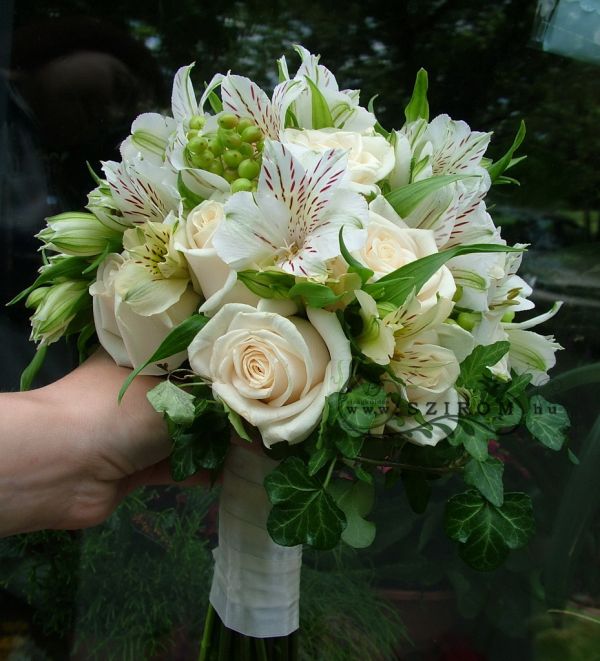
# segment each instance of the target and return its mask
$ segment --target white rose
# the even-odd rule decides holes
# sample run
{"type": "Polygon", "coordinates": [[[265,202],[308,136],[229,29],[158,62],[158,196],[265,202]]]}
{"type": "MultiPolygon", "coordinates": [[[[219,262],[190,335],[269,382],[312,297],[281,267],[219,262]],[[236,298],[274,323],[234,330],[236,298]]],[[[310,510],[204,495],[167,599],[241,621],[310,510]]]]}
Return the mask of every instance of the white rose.
{"type": "MultiPolygon", "coordinates": [[[[356,253],[356,258],[375,273],[373,279],[377,280],[387,274],[418,259],[438,252],[433,232],[429,230],[415,229],[401,226],[376,212],[371,204],[369,212],[370,221],[367,230],[367,239],[361,250],[356,253]]],[[[451,273],[446,266],[442,266],[423,286],[417,296],[425,310],[433,306],[439,296],[446,299],[452,299],[456,290],[455,282],[451,273]]],[[[398,223],[403,222],[398,218],[398,223]]]]}
{"type": "Polygon", "coordinates": [[[225,217],[223,203],[207,199],[190,211],[185,222],[181,221],[175,235],[175,248],[183,253],[188,263],[193,284],[196,291],[204,296],[206,300],[199,310],[210,317],[225,303],[234,302],[255,305],[259,298],[238,281],[236,272],[221,260],[212,244],[214,233],[225,217]]]}
{"type": "MultiPolygon", "coordinates": [[[[176,303],[163,312],[146,316],[136,313],[129,304],[116,293],[115,282],[125,261],[121,255],[111,253],[98,268],[97,279],[90,287],[90,293],[93,298],[93,311],[95,324],[100,343],[117,364],[127,367],[136,367],[146,361],[154,352],[172,329],[181,323],[195,312],[199,301],[198,296],[189,286],[176,303]]],[[[166,364],[168,369],[176,369],[187,357],[185,352],[181,352],[160,363],[166,364]]],[[[155,365],[151,365],[144,369],[143,374],[164,374],[164,370],[155,365]]]]}
{"type": "Polygon", "coordinates": [[[376,184],[387,176],[394,166],[394,148],[382,135],[363,135],[359,133],[327,128],[329,129],[308,130],[287,129],[283,131],[282,141],[293,150],[295,145],[301,149],[321,153],[329,149],[340,149],[346,151],[348,156],[348,162],[347,166],[350,177],[349,187],[353,190],[364,194],[379,193],[379,189],[376,184]]]}
{"type": "Polygon", "coordinates": [[[258,428],[267,447],[281,441],[297,443],[305,439],[318,424],[327,395],[342,389],[349,376],[351,361],[350,345],[334,313],[319,309],[307,309],[308,321],[296,316],[285,317],[275,312],[272,301],[268,310],[261,309],[262,301],[257,308],[240,304],[227,304],[208,322],[191,343],[188,350],[191,367],[199,375],[211,381],[214,395],[222,400],[245,420],[258,428]]]}

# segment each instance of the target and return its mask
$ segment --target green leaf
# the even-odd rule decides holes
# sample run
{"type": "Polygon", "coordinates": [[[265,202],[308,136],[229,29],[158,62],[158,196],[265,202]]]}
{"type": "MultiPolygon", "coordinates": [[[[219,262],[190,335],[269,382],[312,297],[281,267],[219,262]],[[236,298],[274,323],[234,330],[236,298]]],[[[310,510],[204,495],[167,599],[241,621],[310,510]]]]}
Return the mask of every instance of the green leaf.
{"type": "Polygon", "coordinates": [[[185,427],[169,424],[170,435],[173,442],[173,448],[170,458],[171,473],[176,482],[186,479],[202,469],[217,471],[221,468],[225,460],[229,445],[230,431],[226,416],[211,411],[207,411],[196,418],[192,427],[185,427]]]}
{"type": "Polygon", "coordinates": [[[66,280],[71,279],[79,279],[89,263],[85,258],[72,256],[56,259],[49,264],[42,267],[41,273],[31,286],[28,287],[6,304],[13,305],[29,295],[35,289],[42,285],[50,283],[59,278],[66,280]]]}
{"type": "Polygon", "coordinates": [[[366,548],[371,545],[375,537],[376,527],[374,523],[363,518],[371,511],[374,501],[374,488],[367,483],[359,481],[353,483],[347,480],[340,480],[329,485],[328,490],[336,504],[345,515],[347,524],[341,535],[342,541],[354,548],[366,548]]]}
{"type": "Polygon", "coordinates": [[[209,94],[208,99],[209,103],[214,113],[217,114],[222,113],[223,109],[222,101],[214,91],[209,94]]]}
{"type": "Polygon", "coordinates": [[[339,232],[339,239],[341,254],[344,259],[349,265],[348,272],[357,273],[359,276],[363,285],[374,275],[373,271],[364,266],[350,254],[343,240],[343,225],[339,232]]]}
{"type": "Polygon", "coordinates": [[[513,374],[510,384],[506,390],[506,394],[511,396],[517,397],[522,394],[530,383],[532,378],[532,374],[524,373],[519,375],[513,374]]]}
{"type": "Polygon", "coordinates": [[[520,252],[520,250],[506,246],[491,244],[473,244],[458,246],[421,258],[403,266],[381,278],[377,282],[364,285],[362,289],[378,300],[390,302],[397,306],[401,306],[413,292],[418,292],[434,273],[449,260],[458,256],[473,253],[504,252],[520,252]]]}
{"type": "MultiPolygon", "coordinates": [[[[382,127],[378,121],[376,121],[374,127],[373,127],[375,131],[387,139],[389,138],[390,133],[382,127]]],[[[369,112],[375,115],[374,104],[375,100],[377,99],[378,95],[374,95],[369,101],[367,107],[369,112]]]]}
{"type": "Polygon", "coordinates": [[[20,391],[26,391],[30,389],[34,379],[43,365],[48,348],[46,344],[39,344],[31,361],[23,371],[20,378],[20,391]]]}
{"type": "Polygon", "coordinates": [[[365,382],[348,392],[340,395],[336,412],[336,420],[342,429],[352,436],[365,436],[373,427],[377,426],[377,419],[388,412],[387,401],[387,394],[382,386],[369,382],[365,382]]]}
{"type": "Polygon", "coordinates": [[[82,363],[88,356],[90,350],[88,346],[89,341],[96,336],[96,330],[93,322],[86,325],[81,331],[77,340],[77,346],[79,363],[82,363]]]}
{"type": "Polygon", "coordinates": [[[479,461],[485,461],[488,455],[488,441],[494,433],[481,417],[463,417],[459,418],[457,426],[449,439],[450,444],[455,447],[462,445],[469,454],[475,459],[479,461]]]}
{"type": "Polygon", "coordinates": [[[552,450],[556,451],[561,449],[566,439],[565,431],[570,425],[569,417],[564,407],[558,404],[551,403],[546,400],[540,395],[536,395],[530,398],[529,407],[525,421],[528,429],[533,436],[545,446],[552,450]]]}
{"type": "Polygon", "coordinates": [[[513,159],[514,154],[525,138],[526,132],[525,122],[521,120],[520,125],[514,140],[511,146],[505,154],[500,159],[489,166],[488,169],[492,184],[495,183],[505,170],[519,162],[523,157],[517,159],[513,159]]]}
{"type": "Polygon", "coordinates": [[[407,122],[411,122],[420,119],[429,120],[429,106],[427,98],[428,84],[428,75],[426,70],[421,68],[417,73],[412,95],[410,100],[405,109],[405,117],[407,122]]]}
{"type": "Polygon", "coordinates": [[[182,351],[186,350],[193,339],[209,320],[208,318],[200,314],[195,314],[185,320],[178,326],[171,331],[152,355],[149,359],[132,371],[124,383],[118,395],[118,401],[120,402],[134,378],[148,365],[168,358],[182,351]]]}
{"type": "Polygon", "coordinates": [[[285,546],[293,546],[305,543],[317,549],[331,549],[337,544],[346,525],[346,517],[316,478],[310,476],[303,461],[297,457],[289,457],[265,478],[264,485],[273,506],[267,521],[267,530],[275,543],[285,546]]]}
{"type": "Polygon", "coordinates": [[[303,298],[307,306],[314,308],[321,308],[334,303],[342,297],[341,295],[336,295],[330,288],[323,284],[308,282],[299,282],[292,287],[289,291],[289,297],[299,296],[303,298]]]}
{"type": "Polygon", "coordinates": [[[239,437],[248,442],[252,442],[252,440],[245,428],[243,421],[241,417],[238,413],[234,411],[223,401],[219,400],[227,414],[228,419],[235,432],[237,433],[239,437]]]}
{"type": "Polygon", "coordinates": [[[193,423],[195,415],[195,408],[194,397],[169,381],[165,379],[147,393],[147,397],[152,406],[157,412],[164,413],[170,420],[176,424],[184,426],[189,426],[193,423]]]}
{"type": "Polygon", "coordinates": [[[329,464],[334,457],[335,454],[332,448],[327,445],[316,450],[311,456],[308,463],[308,473],[311,477],[317,474],[325,465],[329,464]]]}
{"type": "Polygon", "coordinates": [[[295,279],[292,275],[280,272],[272,271],[261,271],[247,270],[238,272],[237,277],[248,289],[257,295],[262,298],[272,298],[285,299],[289,298],[289,291],[295,284],[295,279]]]}
{"type": "Polygon", "coordinates": [[[525,546],[533,534],[534,528],[531,500],[526,494],[516,493],[506,493],[502,507],[497,507],[486,501],[475,491],[469,491],[453,497],[448,501],[445,514],[445,528],[449,537],[459,543],[459,552],[464,561],[478,571],[489,571],[498,567],[505,559],[510,549],[516,549],[525,546]]]}
{"type": "Polygon", "coordinates": [[[466,484],[475,488],[490,502],[497,507],[501,507],[503,503],[504,495],[502,478],[504,469],[503,463],[497,459],[489,457],[484,461],[470,460],[465,467],[464,474],[464,480],[466,484]]]}
{"type": "Polygon", "coordinates": [[[334,443],[343,456],[348,458],[353,459],[359,455],[363,445],[364,439],[363,435],[355,436],[341,430],[336,430],[334,437],[334,443]]]}
{"type": "Polygon", "coordinates": [[[323,95],[314,82],[310,78],[305,77],[311,91],[312,117],[312,129],[319,129],[333,127],[334,125],[333,119],[327,102],[323,95]]]}
{"type": "Polygon", "coordinates": [[[461,370],[456,385],[472,388],[485,377],[492,376],[488,368],[496,364],[510,350],[510,343],[506,341],[500,341],[490,345],[482,345],[475,347],[473,351],[463,361],[460,366],[461,370]]]}
{"type": "Polygon", "coordinates": [[[397,213],[403,218],[407,216],[424,200],[430,195],[440,189],[467,178],[471,178],[479,175],[437,175],[422,180],[410,183],[395,189],[386,194],[385,197],[397,213]]]}
{"type": "Polygon", "coordinates": [[[183,180],[182,172],[180,171],[177,178],[177,188],[180,195],[186,207],[190,209],[198,205],[205,199],[193,191],[187,186],[183,180]]]}

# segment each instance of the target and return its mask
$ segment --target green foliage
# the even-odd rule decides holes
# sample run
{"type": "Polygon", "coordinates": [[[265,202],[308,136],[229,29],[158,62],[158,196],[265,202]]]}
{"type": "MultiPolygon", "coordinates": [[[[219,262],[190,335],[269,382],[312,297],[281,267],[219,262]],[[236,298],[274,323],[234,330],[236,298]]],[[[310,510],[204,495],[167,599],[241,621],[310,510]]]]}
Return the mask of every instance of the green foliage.
{"type": "Polygon", "coordinates": [[[311,94],[312,120],[312,129],[319,129],[333,127],[334,125],[333,119],[327,102],[323,95],[315,83],[310,78],[304,77],[309,86],[311,94]]]}
{"type": "Polygon", "coordinates": [[[474,490],[454,496],[448,501],[445,516],[445,528],[449,537],[459,543],[459,552],[464,561],[476,570],[489,571],[498,568],[506,558],[510,549],[517,549],[526,545],[534,531],[534,523],[531,500],[525,493],[506,493],[502,507],[497,507],[486,501],[474,490]]]}
{"type": "Polygon", "coordinates": [[[341,535],[342,541],[354,548],[365,548],[371,545],[375,537],[375,524],[365,519],[373,507],[374,501],[374,487],[362,481],[352,482],[348,480],[339,480],[329,485],[328,490],[336,504],[345,515],[347,524],[341,535]]]}
{"type": "Polygon", "coordinates": [[[429,120],[429,106],[427,97],[428,85],[428,75],[426,70],[421,67],[417,73],[412,95],[410,100],[406,107],[404,112],[407,124],[420,119],[429,120]]]}
{"type": "Polygon", "coordinates": [[[502,176],[505,171],[512,167],[525,158],[525,157],[514,158],[514,154],[524,140],[526,132],[525,122],[521,121],[518,131],[511,146],[505,154],[499,159],[488,167],[488,169],[492,183],[511,183],[514,181],[502,176]]]}
{"type": "Polygon", "coordinates": [[[147,397],[154,409],[158,412],[163,413],[174,423],[178,425],[191,425],[195,415],[194,396],[178,387],[168,380],[164,380],[147,393],[147,397]]]}
{"type": "Polygon", "coordinates": [[[535,395],[530,399],[529,408],[525,420],[527,428],[534,437],[548,448],[556,451],[562,448],[566,439],[565,431],[570,425],[569,417],[564,407],[558,404],[552,404],[546,400],[540,395],[535,395]]]}
{"type": "Polygon", "coordinates": [[[281,463],[265,480],[265,489],[273,506],[267,522],[267,528],[273,540],[283,546],[294,546],[300,544],[307,544],[318,549],[331,549],[337,544],[346,525],[346,518],[318,479],[309,475],[306,464],[299,457],[290,457],[281,463]]]}
{"type": "Polygon", "coordinates": [[[20,380],[20,391],[26,391],[30,389],[34,379],[43,365],[45,360],[48,346],[44,344],[39,344],[31,361],[23,371],[20,380]]]}
{"type": "Polygon", "coordinates": [[[150,364],[164,360],[182,351],[185,351],[195,336],[204,326],[208,322],[208,318],[201,314],[194,314],[186,319],[169,333],[156,350],[148,359],[134,370],[131,373],[125,381],[119,393],[118,399],[119,403],[133,380],[142,370],[150,364]]]}
{"type": "Polygon", "coordinates": [[[299,282],[292,287],[288,293],[289,297],[299,296],[303,298],[306,305],[313,308],[322,308],[326,306],[331,305],[340,299],[342,295],[337,295],[327,286],[322,284],[310,282],[299,282]]]}
{"type": "Polygon", "coordinates": [[[457,256],[475,253],[506,252],[520,252],[519,249],[492,244],[471,244],[456,246],[445,250],[416,260],[399,268],[381,278],[377,282],[365,285],[363,289],[377,300],[384,302],[389,302],[399,307],[403,304],[414,291],[418,292],[431,276],[448,261],[457,256]]]}
{"type": "Polygon", "coordinates": [[[295,280],[293,276],[285,273],[270,271],[260,271],[247,270],[238,272],[237,277],[250,291],[263,298],[268,298],[285,299],[289,298],[289,291],[295,285],[295,280]]]}
{"type": "Polygon", "coordinates": [[[340,227],[339,235],[339,239],[341,254],[343,258],[348,264],[348,273],[357,273],[359,276],[363,286],[374,274],[374,272],[363,265],[351,255],[347,248],[343,239],[343,227],[340,227]]]}
{"type": "Polygon", "coordinates": [[[478,175],[436,175],[423,180],[418,181],[407,184],[388,193],[384,196],[397,213],[403,218],[407,216],[422,202],[431,194],[447,186],[467,178],[471,178],[478,175]]]}
{"type": "Polygon", "coordinates": [[[493,505],[497,507],[502,507],[504,499],[504,493],[502,479],[504,468],[503,463],[497,459],[488,457],[484,460],[480,460],[472,459],[466,464],[464,474],[464,480],[466,484],[475,488],[493,505]]]}
{"type": "Polygon", "coordinates": [[[502,341],[489,345],[475,347],[471,353],[461,364],[461,368],[460,375],[456,384],[470,389],[476,387],[485,378],[490,376],[491,374],[488,368],[496,364],[509,351],[510,345],[508,341],[502,341]]]}

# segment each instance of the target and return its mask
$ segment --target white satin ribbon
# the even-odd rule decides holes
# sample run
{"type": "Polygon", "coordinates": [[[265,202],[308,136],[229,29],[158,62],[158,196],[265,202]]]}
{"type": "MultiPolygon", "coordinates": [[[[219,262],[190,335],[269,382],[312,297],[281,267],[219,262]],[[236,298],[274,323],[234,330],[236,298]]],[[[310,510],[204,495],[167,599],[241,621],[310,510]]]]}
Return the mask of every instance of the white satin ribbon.
{"type": "Polygon", "coordinates": [[[277,462],[238,446],[232,446],[225,465],[219,511],[219,546],[213,551],[215,566],[210,596],[210,602],[226,627],[247,636],[262,638],[287,636],[299,627],[300,576],[302,556],[302,546],[282,547],[272,541],[266,529],[266,523],[271,507],[263,483],[265,477],[277,466],[277,462]]]}

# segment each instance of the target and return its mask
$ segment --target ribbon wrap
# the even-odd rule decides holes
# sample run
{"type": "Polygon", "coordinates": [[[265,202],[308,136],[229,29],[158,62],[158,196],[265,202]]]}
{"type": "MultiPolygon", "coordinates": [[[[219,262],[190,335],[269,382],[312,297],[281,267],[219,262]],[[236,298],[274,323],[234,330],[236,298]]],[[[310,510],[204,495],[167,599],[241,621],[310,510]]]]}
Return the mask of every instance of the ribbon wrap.
{"type": "Polygon", "coordinates": [[[265,527],[271,506],[263,485],[264,478],[277,466],[277,462],[238,446],[231,446],[225,466],[219,509],[219,546],[213,551],[215,565],[210,595],[210,602],[226,627],[247,636],[259,638],[287,636],[299,627],[299,605],[302,546],[284,547],[273,543],[265,527]]]}

